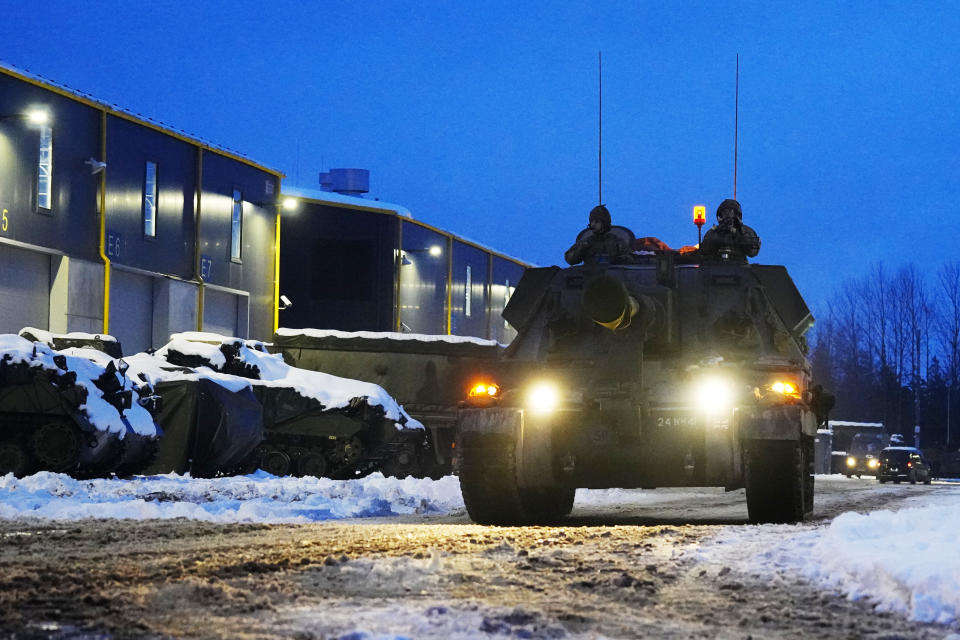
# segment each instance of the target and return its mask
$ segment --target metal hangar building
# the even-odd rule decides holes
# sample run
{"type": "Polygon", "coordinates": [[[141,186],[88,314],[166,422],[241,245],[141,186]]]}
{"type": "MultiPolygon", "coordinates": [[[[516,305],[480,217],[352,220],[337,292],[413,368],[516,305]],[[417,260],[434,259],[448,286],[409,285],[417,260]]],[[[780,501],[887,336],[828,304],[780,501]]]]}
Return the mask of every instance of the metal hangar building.
{"type": "Polygon", "coordinates": [[[128,354],[164,345],[172,333],[195,330],[269,341],[278,327],[407,332],[471,336],[509,342],[515,333],[499,315],[528,264],[412,218],[407,209],[368,198],[369,171],[340,168],[321,175],[321,190],[281,189],[282,174],[241,155],[0,62],[0,333],[16,333],[26,325],[59,333],[77,332],[114,335],[128,354]],[[297,205],[289,210],[281,204],[292,199],[297,205]]]}

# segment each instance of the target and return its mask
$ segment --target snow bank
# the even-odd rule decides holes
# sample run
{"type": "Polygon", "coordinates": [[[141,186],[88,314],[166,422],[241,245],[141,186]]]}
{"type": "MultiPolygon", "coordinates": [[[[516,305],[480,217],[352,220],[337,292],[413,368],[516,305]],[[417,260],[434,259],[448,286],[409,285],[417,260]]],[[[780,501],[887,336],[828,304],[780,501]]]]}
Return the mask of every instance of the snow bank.
{"type": "Polygon", "coordinates": [[[103,479],[78,481],[66,475],[46,472],[18,479],[11,474],[0,476],[0,518],[80,519],[85,518],[158,519],[184,518],[221,523],[257,522],[272,523],[305,523],[339,519],[420,514],[440,514],[463,508],[458,479],[451,476],[439,480],[386,478],[379,472],[358,480],[341,481],[310,477],[275,477],[261,471],[247,476],[207,479],[198,479],[174,474],[140,477],[131,480],[103,479]]]}
{"type": "Polygon", "coordinates": [[[957,532],[960,528],[960,493],[939,493],[934,495],[918,496],[919,506],[893,512],[884,510],[864,514],[853,512],[844,513],[825,526],[810,530],[787,525],[731,527],[703,545],[696,554],[699,560],[741,566],[749,573],[771,576],[778,579],[799,573],[825,588],[843,593],[850,599],[866,599],[874,603],[877,611],[893,611],[917,621],[950,624],[960,620],[960,559],[956,552],[957,532]]]}

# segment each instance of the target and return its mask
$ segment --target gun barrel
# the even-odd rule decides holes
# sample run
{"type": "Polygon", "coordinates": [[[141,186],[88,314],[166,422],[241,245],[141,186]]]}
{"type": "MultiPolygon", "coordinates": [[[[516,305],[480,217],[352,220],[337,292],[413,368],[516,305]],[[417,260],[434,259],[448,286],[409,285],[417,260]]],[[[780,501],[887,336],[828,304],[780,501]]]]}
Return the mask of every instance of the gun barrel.
{"type": "Polygon", "coordinates": [[[655,317],[654,303],[645,296],[633,297],[620,279],[605,275],[595,279],[588,284],[584,292],[583,302],[586,312],[594,322],[612,331],[624,329],[630,326],[638,313],[645,329],[655,317]]]}

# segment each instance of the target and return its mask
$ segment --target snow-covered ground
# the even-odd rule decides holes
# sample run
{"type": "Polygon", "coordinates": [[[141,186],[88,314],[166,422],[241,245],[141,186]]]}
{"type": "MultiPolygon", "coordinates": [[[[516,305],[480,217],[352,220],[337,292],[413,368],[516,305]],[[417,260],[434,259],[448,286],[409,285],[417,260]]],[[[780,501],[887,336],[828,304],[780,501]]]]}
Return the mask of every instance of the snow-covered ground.
{"type": "MultiPolygon", "coordinates": [[[[827,589],[844,593],[853,599],[868,598],[881,610],[893,610],[917,621],[953,623],[960,612],[960,558],[956,552],[956,535],[960,528],[960,491],[917,494],[909,507],[896,512],[844,513],[829,523],[810,526],[725,526],[695,550],[694,560],[706,563],[720,563],[776,580],[787,580],[800,573],[827,589]]],[[[279,478],[260,472],[248,476],[198,480],[176,475],[78,481],[61,474],[43,473],[17,480],[12,474],[0,477],[0,517],[7,519],[30,518],[70,519],[91,518],[185,518],[223,523],[236,522],[302,523],[350,518],[385,517],[415,514],[434,515],[461,513],[463,506],[457,478],[448,476],[437,481],[387,478],[377,474],[351,482],[312,478],[279,478]]],[[[579,490],[577,496],[577,507],[608,507],[621,501],[663,501],[661,492],[579,490]]],[[[671,502],[684,497],[675,491],[668,494],[671,502]]]]}

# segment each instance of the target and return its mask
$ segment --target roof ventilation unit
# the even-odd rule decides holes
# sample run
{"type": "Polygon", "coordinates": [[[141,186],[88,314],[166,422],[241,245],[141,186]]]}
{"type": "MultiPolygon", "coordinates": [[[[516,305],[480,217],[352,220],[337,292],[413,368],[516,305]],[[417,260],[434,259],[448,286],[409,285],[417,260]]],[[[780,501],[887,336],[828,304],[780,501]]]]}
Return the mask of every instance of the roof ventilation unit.
{"type": "Polygon", "coordinates": [[[319,179],[322,190],[340,193],[345,195],[360,196],[365,193],[369,192],[369,170],[352,168],[354,169],[332,169],[328,172],[320,172],[319,179]]]}

